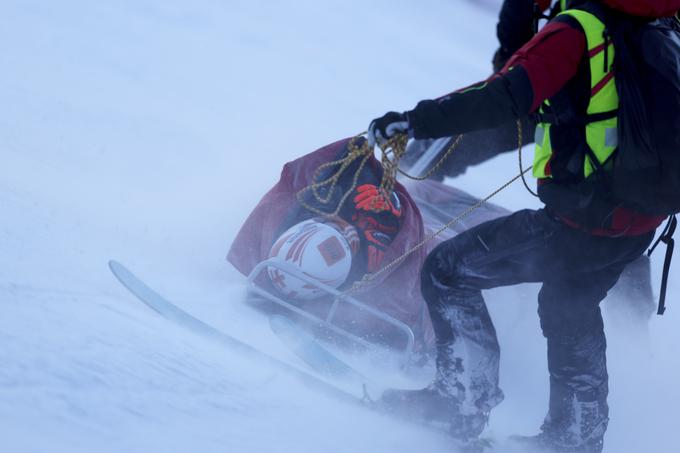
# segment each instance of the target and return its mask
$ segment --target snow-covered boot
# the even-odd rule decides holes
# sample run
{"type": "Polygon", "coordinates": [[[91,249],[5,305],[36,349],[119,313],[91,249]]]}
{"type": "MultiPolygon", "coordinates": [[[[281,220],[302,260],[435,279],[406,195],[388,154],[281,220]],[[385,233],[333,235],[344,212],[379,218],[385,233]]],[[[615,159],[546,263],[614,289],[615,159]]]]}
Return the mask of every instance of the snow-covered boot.
{"type": "Polygon", "coordinates": [[[608,423],[608,406],[606,402],[607,388],[606,381],[596,388],[586,391],[576,391],[552,378],[550,393],[550,408],[541,429],[540,437],[545,444],[552,447],[552,451],[571,453],[601,453],[603,446],[603,439],[608,423]]]}
{"type": "Polygon", "coordinates": [[[412,390],[405,390],[391,389],[384,392],[378,403],[381,409],[385,411],[399,416],[403,415],[429,422],[448,422],[451,418],[459,413],[459,402],[450,396],[442,393],[436,384],[432,384],[424,389],[412,390]]]}
{"type": "Polygon", "coordinates": [[[521,444],[528,453],[601,453],[603,448],[603,438],[608,422],[608,409],[605,398],[606,394],[606,383],[599,388],[588,392],[574,392],[568,387],[560,384],[553,380],[551,387],[551,400],[550,409],[541,428],[541,432],[534,436],[516,436],[512,438],[514,443],[521,444]]]}
{"type": "Polygon", "coordinates": [[[439,425],[446,429],[454,438],[464,441],[475,439],[481,434],[488,420],[488,414],[481,413],[470,415],[462,415],[460,409],[460,402],[442,390],[439,384],[436,382],[425,388],[418,390],[387,390],[377,403],[382,410],[391,414],[412,419],[415,418],[434,425],[439,425]]]}

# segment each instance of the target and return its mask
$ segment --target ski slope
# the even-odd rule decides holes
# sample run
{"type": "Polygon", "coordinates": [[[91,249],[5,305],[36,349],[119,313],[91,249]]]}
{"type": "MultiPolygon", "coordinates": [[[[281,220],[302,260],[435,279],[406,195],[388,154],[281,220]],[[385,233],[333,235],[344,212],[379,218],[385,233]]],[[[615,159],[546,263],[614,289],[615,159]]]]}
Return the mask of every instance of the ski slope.
{"type": "MultiPolygon", "coordinates": [[[[76,1],[8,0],[0,13],[0,242],[0,451],[7,452],[311,452],[451,452],[447,438],[370,413],[309,391],[296,380],[166,322],[134,300],[111,276],[106,265],[112,257],[130,266],[151,285],[205,321],[292,362],[296,359],[272,336],[263,320],[241,304],[245,279],[223,260],[229,245],[249,210],[277,178],[283,163],[337,139],[363,131],[371,119],[389,110],[405,110],[423,98],[436,96],[487,77],[495,44],[495,1],[454,0],[386,1],[160,0],[76,1]]],[[[680,370],[675,346],[680,340],[680,264],[675,263],[671,276],[668,314],[651,320],[649,338],[633,337],[624,326],[608,322],[611,420],[605,452],[676,452],[680,370]]],[[[534,285],[519,290],[489,292],[489,302],[503,348],[502,381],[507,400],[493,413],[487,434],[500,438],[511,433],[532,433],[538,428],[547,407],[546,349],[538,327],[534,285]]],[[[451,182],[481,197],[516,174],[516,156],[506,154],[451,182]]],[[[513,209],[537,205],[519,183],[498,196],[497,202],[513,209]]],[[[654,283],[658,286],[662,252],[654,256],[654,283]]]]}

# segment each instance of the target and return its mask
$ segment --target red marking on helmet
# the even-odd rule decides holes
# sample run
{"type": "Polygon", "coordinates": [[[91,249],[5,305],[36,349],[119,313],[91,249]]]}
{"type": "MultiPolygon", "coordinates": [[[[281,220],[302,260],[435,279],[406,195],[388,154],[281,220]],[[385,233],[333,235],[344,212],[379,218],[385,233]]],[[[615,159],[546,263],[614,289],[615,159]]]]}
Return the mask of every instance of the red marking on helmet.
{"type": "Polygon", "coordinates": [[[343,220],[339,218],[332,218],[326,224],[332,227],[342,235],[345,239],[353,255],[357,253],[360,246],[360,241],[359,236],[357,230],[354,226],[343,220]]]}
{"type": "Polygon", "coordinates": [[[272,282],[276,285],[283,287],[285,286],[284,283],[284,276],[278,270],[274,269],[270,275],[270,278],[272,282]]]}
{"type": "Polygon", "coordinates": [[[302,253],[306,244],[311,236],[316,232],[317,228],[313,228],[306,231],[303,230],[291,246],[286,256],[286,261],[291,260],[294,262],[299,262],[302,253]]]}
{"type": "Polygon", "coordinates": [[[293,262],[297,263],[301,263],[303,254],[306,247],[308,243],[314,235],[318,230],[318,228],[314,228],[303,235],[299,240],[294,254],[293,255],[293,262]]]}
{"type": "Polygon", "coordinates": [[[277,256],[281,249],[283,245],[292,235],[293,234],[287,234],[289,235],[282,236],[274,245],[270,253],[270,256],[277,256]]]}
{"type": "Polygon", "coordinates": [[[320,243],[317,247],[322,257],[326,263],[329,267],[334,265],[346,257],[346,253],[341,243],[336,236],[332,236],[320,243]]]}

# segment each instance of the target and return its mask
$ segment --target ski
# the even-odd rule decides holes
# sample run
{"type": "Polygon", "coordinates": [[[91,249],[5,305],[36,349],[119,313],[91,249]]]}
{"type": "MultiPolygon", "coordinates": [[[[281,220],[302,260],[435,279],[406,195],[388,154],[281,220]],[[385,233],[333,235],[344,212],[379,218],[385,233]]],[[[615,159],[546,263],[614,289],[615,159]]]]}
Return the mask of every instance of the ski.
{"type": "MultiPolygon", "coordinates": [[[[334,397],[347,401],[363,404],[363,382],[352,382],[356,388],[356,394],[332,384],[320,377],[274,357],[213,327],[178,307],[150,287],[123,265],[112,259],[109,263],[109,268],[118,281],[140,301],[145,305],[166,319],[198,335],[220,343],[242,355],[248,356],[275,368],[295,376],[307,385],[334,397]]],[[[358,374],[351,377],[357,378],[358,374]]]]}
{"type": "MultiPolygon", "coordinates": [[[[268,354],[211,326],[178,307],[151,288],[121,263],[111,260],[109,264],[109,268],[118,281],[141,302],[164,318],[198,335],[219,343],[242,355],[254,359],[297,378],[307,386],[334,398],[357,405],[369,410],[429,429],[439,434],[446,433],[442,429],[422,421],[408,420],[404,417],[382,411],[369,396],[368,381],[365,377],[334,356],[305,333],[301,333],[290,319],[280,316],[271,316],[270,325],[276,334],[302,359],[317,370],[318,375],[313,372],[304,370],[268,354]],[[324,379],[323,375],[335,378],[333,382],[324,379]]],[[[452,443],[463,451],[482,451],[489,446],[482,441],[483,446],[460,445],[455,439],[451,438],[452,443]]]]}

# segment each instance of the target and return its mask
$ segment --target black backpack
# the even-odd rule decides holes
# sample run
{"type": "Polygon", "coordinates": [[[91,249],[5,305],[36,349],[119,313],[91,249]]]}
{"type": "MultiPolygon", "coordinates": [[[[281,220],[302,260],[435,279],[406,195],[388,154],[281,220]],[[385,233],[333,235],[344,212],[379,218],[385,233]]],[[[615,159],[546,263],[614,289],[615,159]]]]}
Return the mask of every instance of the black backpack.
{"type": "Polygon", "coordinates": [[[609,174],[612,196],[636,211],[653,215],[672,215],[680,212],[680,24],[676,18],[659,19],[652,22],[640,22],[631,18],[614,18],[607,26],[616,51],[614,66],[620,103],[618,115],[619,143],[609,174]]]}
{"type": "Polygon", "coordinates": [[[588,2],[585,9],[596,15],[607,27],[605,39],[611,39],[615,49],[614,68],[619,99],[618,120],[618,147],[614,154],[611,167],[605,171],[602,165],[597,170],[606,186],[606,190],[614,201],[641,213],[671,217],[661,235],[649,251],[649,256],[661,241],[667,245],[659,302],[658,314],[664,314],[667,283],[674,246],[673,235],[677,225],[675,214],[680,213],[680,22],[677,16],[649,21],[624,15],[607,8],[598,2],[588,2]]]}

